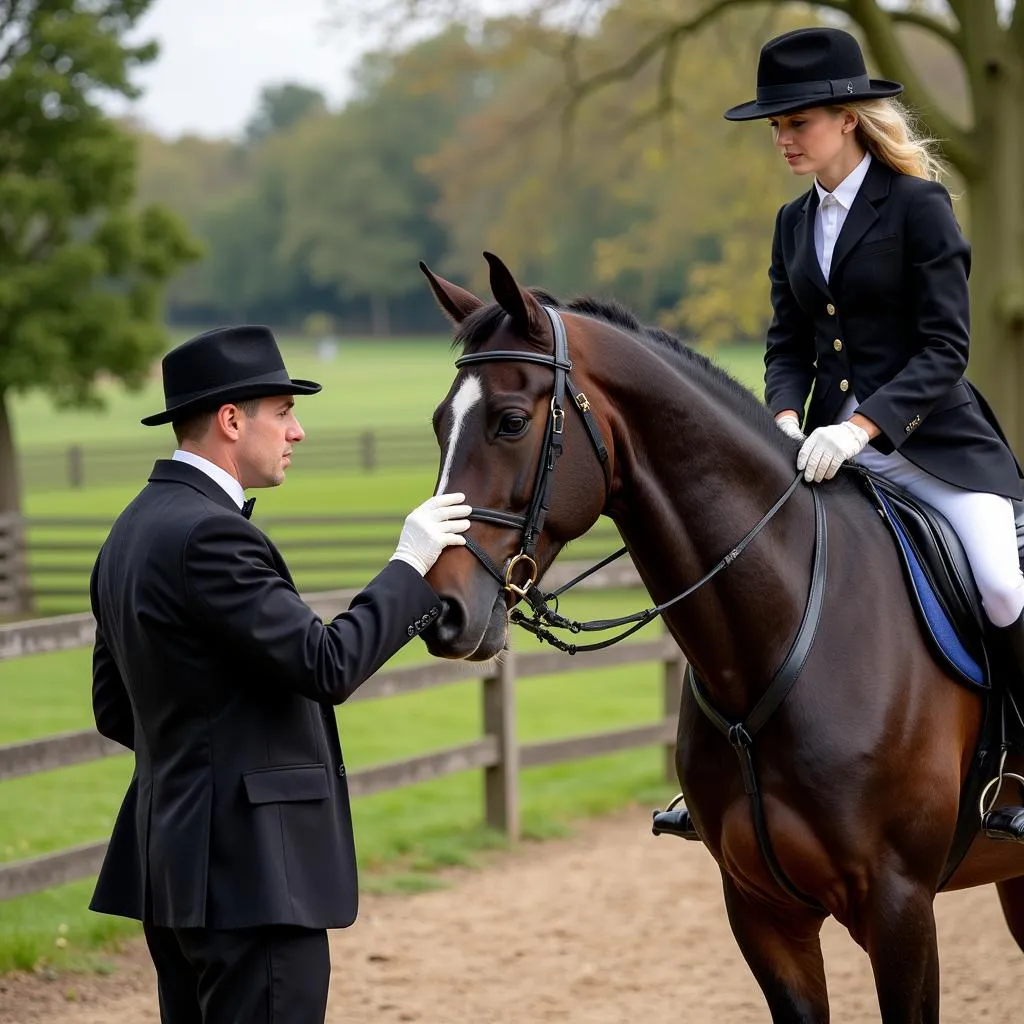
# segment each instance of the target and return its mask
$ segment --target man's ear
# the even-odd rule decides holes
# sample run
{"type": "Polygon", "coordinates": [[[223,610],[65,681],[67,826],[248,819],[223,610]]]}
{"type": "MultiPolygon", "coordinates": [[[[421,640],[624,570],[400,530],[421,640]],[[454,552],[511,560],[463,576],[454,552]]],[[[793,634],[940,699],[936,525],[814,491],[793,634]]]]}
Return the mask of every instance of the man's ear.
{"type": "MultiPolygon", "coordinates": [[[[218,408],[210,425],[219,435],[233,440],[237,439],[244,414],[240,407],[232,403],[226,403],[218,408]]],[[[209,429],[206,434],[209,435],[209,429]]]]}

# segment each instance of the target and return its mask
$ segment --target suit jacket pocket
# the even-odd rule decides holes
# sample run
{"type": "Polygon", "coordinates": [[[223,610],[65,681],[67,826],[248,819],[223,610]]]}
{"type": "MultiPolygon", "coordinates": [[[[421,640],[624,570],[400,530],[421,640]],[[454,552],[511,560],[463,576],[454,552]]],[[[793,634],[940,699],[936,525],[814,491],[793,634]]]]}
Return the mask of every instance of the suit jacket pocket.
{"type": "Polygon", "coordinates": [[[850,258],[869,256],[876,256],[880,254],[897,250],[897,233],[891,233],[886,235],[864,241],[854,247],[850,253],[850,258]]]}
{"type": "Polygon", "coordinates": [[[933,415],[966,404],[972,400],[972,394],[965,381],[961,380],[936,402],[929,415],[933,415]]]}
{"type": "Polygon", "coordinates": [[[292,802],[326,800],[330,794],[326,766],[320,763],[274,767],[258,769],[243,774],[243,781],[249,802],[253,804],[276,802],[292,802]]]}

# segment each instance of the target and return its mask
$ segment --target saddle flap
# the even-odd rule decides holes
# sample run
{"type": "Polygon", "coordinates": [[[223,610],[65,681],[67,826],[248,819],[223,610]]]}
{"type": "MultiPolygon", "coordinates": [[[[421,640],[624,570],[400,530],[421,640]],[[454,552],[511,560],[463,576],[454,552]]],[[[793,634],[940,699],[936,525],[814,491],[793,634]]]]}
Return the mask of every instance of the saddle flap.
{"type": "Polygon", "coordinates": [[[990,676],[985,644],[987,622],[968,559],[959,538],[946,518],[937,510],[875,474],[863,471],[863,478],[869,494],[894,535],[914,604],[928,636],[945,664],[964,682],[987,687],[990,676]]]}

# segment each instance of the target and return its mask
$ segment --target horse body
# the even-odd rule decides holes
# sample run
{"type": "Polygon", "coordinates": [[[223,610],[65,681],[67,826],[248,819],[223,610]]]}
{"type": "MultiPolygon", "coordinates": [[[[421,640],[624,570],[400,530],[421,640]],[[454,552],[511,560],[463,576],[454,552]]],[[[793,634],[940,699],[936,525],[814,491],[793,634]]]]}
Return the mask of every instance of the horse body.
{"type": "MultiPolygon", "coordinates": [[[[820,1022],[830,1019],[818,931],[827,913],[836,917],[871,957],[884,1022],[938,1022],[938,962],[932,906],[953,837],[961,787],[979,735],[981,701],[943,673],[927,649],[903,586],[899,562],[884,524],[850,481],[836,481],[823,489],[828,511],[828,585],[820,625],[796,686],[756,738],[755,757],[772,848],[787,879],[817,907],[794,900],[774,881],[758,842],[735,752],[684,689],[679,719],[677,767],[686,802],[704,841],[721,868],[726,905],[735,937],[777,1021],[820,1022]]],[[[537,558],[541,571],[603,512],[615,521],[651,598],[662,604],[697,580],[757,522],[791,482],[796,449],[750,395],[697,355],[584,305],[580,312],[563,312],[576,377],[610,450],[611,484],[607,487],[578,418],[567,412],[562,457],[537,558]]],[[[766,688],[798,630],[810,584],[815,519],[810,489],[802,485],[748,549],[704,587],[665,613],[666,624],[721,713],[738,722],[766,688]]],[[[477,369],[486,400],[460,435],[448,485],[477,505],[514,511],[528,506],[551,392],[551,371],[539,366],[496,362],[477,369]],[[530,429],[515,435],[503,431],[511,410],[529,420],[530,429]]],[[[446,603],[429,649],[442,656],[491,657],[505,640],[507,597],[465,549],[445,553],[429,578],[446,603]]],[[[497,259],[490,256],[494,293],[503,312],[480,330],[486,311],[478,298],[432,276],[435,293],[456,322],[469,321],[468,345],[550,351],[535,297],[521,290],[497,259]]],[[[1020,945],[1024,935],[1024,849],[978,838],[948,887],[997,882],[1010,928],[1020,945]]],[[[474,525],[474,533],[496,563],[515,555],[515,536],[498,525],[474,525]]],[[[443,448],[451,394],[436,419],[443,448]]]]}

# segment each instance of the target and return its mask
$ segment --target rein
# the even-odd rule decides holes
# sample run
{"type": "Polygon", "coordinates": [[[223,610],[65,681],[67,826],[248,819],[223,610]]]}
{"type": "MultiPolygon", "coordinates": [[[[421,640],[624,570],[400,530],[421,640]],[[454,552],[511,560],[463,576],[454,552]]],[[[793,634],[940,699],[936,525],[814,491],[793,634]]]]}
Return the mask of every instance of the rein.
{"type": "Polygon", "coordinates": [[[546,603],[552,598],[557,599],[561,594],[626,552],[624,547],[549,595],[542,595],[536,585],[524,595],[535,611],[533,618],[529,619],[516,608],[510,614],[510,619],[542,640],[569,654],[604,649],[624,639],[658,617],[675,604],[690,596],[731,565],[786,503],[799,485],[802,474],[798,474],[775,503],[744,537],[703,576],[684,591],[665,602],[629,615],[614,619],[579,621],[566,619],[546,603]],[[573,633],[598,631],[632,623],[630,628],[615,636],[604,641],[583,645],[570,644],[562,640],[540,625],[541,621],[555,628],[566,629],[573,633]]]}

